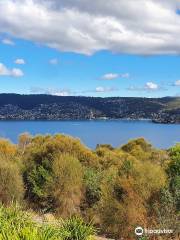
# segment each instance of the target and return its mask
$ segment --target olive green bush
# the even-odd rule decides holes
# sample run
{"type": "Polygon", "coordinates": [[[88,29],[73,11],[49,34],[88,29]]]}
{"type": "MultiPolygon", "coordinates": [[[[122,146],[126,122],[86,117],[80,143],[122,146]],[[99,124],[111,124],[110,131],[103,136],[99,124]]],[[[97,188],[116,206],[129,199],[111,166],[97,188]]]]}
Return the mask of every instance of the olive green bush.
{"type": "Polygon", "coordinates": [[[17,147],[9,142],[9,141],[4,140],[0,140],[0,202],[4,204],[8,204],[14,200],[15,201],[20,201],[23,199],[24,193],[24,186],[23,181],[22,174],[18,160],[17,149],[17,147]]]}
{"type": "Polygon", "coordinates": [[[60,215],[62,217],[67,217],[80,212],[80,204],[82,196],[82,188],[83,174],[83,170],[81,164],[78,159],[68,154],[61,154],[55,158],[52,165],[52,176],[51,181],[49,185],[50,196],[52,197],[54,204],[52,208],[56,210],[56,214],[60,215]]]}
{"type": "MultiPolygon", "coordinates": [[[[28,134],[22,134],[19,139],[19,143],[15,145],[6,140],[0,139],[0,202],[6,206],[10,206],[12,201],[17,201],[25,206],[43,214],[49,213],[62,219],[58,224],[58,229],[48,225],[42,226],[37,225],[30,221],[30,226],[23,226],[20,239],[42,239],[68,239],[85,239],[95,232],[84,223],[82,219],[89,223],[93,218],[94,225],[99,229],[99,234],[105,235],[115,238],[134,239],[134,229],[137,225],[144,226],[175,229],[175,237],[178,227],[178,221],[180,206],[179,202],[180,194],[180,146],[179,144],[167,150],[160,150],[155,148],[142,138],[133,140],[122,146],[115,148],[108,144],[98,145],[95,150],[89,149],[80,142],[80,140],[71,137],[58,134],[53,136],[49,135],[40,135],[33,137],[28,134]]],[[[16,239],[15,235],[9,236],[7,231],[1,232],[0,239],[16,239]]],[[[2,215],[2,222],[6,215],[2,215]]]]}

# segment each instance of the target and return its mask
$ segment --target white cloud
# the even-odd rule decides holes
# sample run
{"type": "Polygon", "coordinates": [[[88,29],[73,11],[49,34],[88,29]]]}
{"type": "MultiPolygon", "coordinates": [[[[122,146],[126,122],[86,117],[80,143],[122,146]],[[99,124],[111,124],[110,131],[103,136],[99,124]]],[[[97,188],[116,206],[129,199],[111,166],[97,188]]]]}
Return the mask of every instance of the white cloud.
{"type": "Polygon", "coordinates": [[[130,74],[128,73],[121,74],[113,73],[106,73],[108,74],[104,74],[101,78],[101,79],[106,80],[113,80],[119,78],[129,78],[130,76],[130,74]]]}
{"type": "Polygon", "coordinates": [[[145,85],[145,89],[150,90],[155,90],[159,89],[159,88],[158,84],[151,82],[147,82],[145,85]]]}
{"type": "Polygon", "coordinates": [[[102,79],[107,80],[113,80],[118,78],[119,76],[119,74],[115,73],[108,73],[104,75],[103,74],[102,79]]]}
{"type": "Polygon", "coordinates": [[[26,64],[25,60],[23,59],[16,59],[15,62],[17,64],[22,65],[26,64]]]}
{"type": "Polygon", "coordinates": [[[69,91],[64,90],[52,91],[51,90],[46,93],[48,94],[58,96],[69,96],[70,95],[69,91]]]}
{"type": "Polygon", "coordinates": [[[0,76],[7,76],[18,77],[22,77],[24,74],[21,69],[16,68],[10,69],[9,69],[2,63],[0,63],[0,76]]]}
{"type": "Polygon", "coordinates": [[[9,34],[15,37],[33,41],[62,51],[67,51],[86,54],[90,55],[99,50],[109,50],[113,52],[148,55],[155,54],[180,54],[180,15],[176,13],[180,5],[180,0],[135,0],[110,0],[106,1],[102,0],[91,1],[87,0],[1,0],[0,3],[0,19],[0,32],[9,34]]]}
{"type": "Polygon", "coordinates": [[[2,43],[6,45],[10,45],[13,46],[16,44],[10,39],[4,38],[6,39],[2,39],[2,43]]]}
{"type": "Polygon", "coordinates": [[[174,84],[174,86],[180,86],[180,80],[176,80],[174,84]]]}
{"type": "Polygon", "coordinates": [[[143,86],[131,86],[127,88],[127,90],[132,91],[138,91],[136,92],[143,91],[155,91],[162,90],[166,90],[165,88],[161,87],[157,84],[152,82],[148,82],[143,86]]]}
{"type": "Polygon", "coordinates": [[[112,87],[106,87],[98,86],[100,87],[96,87],[95,92],[99,93],[103,93],[116,91],[119,89],[112,87]]]}
{"type": "Polygon", "coordinates": [[[59,96],[67,96],[71,95],[71,91],[66,89],[52,88],[46,88],[36,87],[32,87],[30,90],[31,93],[40,94],[45,94],[59,96]]]}
{"type": "Polygon", "coordinates": [[[24,74],[21,69],[15,68],[13,68],[10,72],[11,76],[16,77],[22,77],[24,74]]]}
{"type": "Polygon", "coordinates": [[[130,74],[128,73],[123,73],[125,74],[121,74],[120,77],[123,78],[129,78],[130,76],[130,74]]]}
{"type": "Polygon", "coordinates": [[[51,60],[50,58],[49,63],[53,65],[57,65],[59,63],[58,59],[54,58],[52,59],[51,60]]]}
{"type": "Polygon", "coordinates": [[[9,75],[9,71],[5,65],[1,63],[0,64],[0,76],[5,76],[9,75]]]}

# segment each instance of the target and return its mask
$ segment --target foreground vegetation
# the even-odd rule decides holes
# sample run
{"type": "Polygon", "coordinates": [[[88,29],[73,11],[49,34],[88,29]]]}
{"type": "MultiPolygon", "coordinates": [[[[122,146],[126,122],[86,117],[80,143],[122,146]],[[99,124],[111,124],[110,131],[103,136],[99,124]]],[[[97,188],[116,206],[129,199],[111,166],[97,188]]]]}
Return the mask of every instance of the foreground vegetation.
{"type": "Polygon", "coordinates": [[[89,239],[94,239],[92,237],[95,233],[93,226],[85,224],[81,218],[77,217],[72,217],[64,221],[62,220],[51,222],[37,223],[33,221],[33,217],[32,213],[28,212],[22,211],[22,209],[16,205],[12,205],[11,207],[6,207],[1,206],[0,211],[0,220],[1,224],[0,229],[0,240],[59,240],[59,239],[63,240],[80,239],[84,240],[89,239]]]}
{"type": "Polygon", "coordinates": [[[93,237],[95,230],[91,223],[98,229],[98,234],[115,238],[136,239],[134,232],[135,226],[142,226],[151,229],[173,229],[173,236],[165,235],[156,239],[175,239],[178,235],[178,219],[180,207],[180,148],[179,144],[167,150],[159,150],[154,148],[142,138],[134,140],[118,148],[114,148],[110,145],[100,145],[93,151],[84,146],[79,140],[63,135],[30,137],[27,133],[19,136],[19,143],[15,145],[4,139],[0,139],[0,201],[2,205],[0,209],[0,239],[21,239],[25,240],[38,239],[86,240],[93,237]],[[50,214],[55,218],[55,222],[43,223],[33,219],[32,212],[38,216],[50,214]],[[12,201],[18,203],[22,208],[12,205],[12,201]]]}

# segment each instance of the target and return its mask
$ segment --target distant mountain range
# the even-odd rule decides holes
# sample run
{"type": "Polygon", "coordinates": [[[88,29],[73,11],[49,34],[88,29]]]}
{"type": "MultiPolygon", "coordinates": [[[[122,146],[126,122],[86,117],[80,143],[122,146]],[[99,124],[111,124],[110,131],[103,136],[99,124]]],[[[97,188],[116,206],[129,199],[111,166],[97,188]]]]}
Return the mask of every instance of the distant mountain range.
{"type": "Polygon", "coordinates": [[[95,97],[69,96],[63,96],[41,95],[43,94],[35,95],[4,94],[0,94],[0,120],[58,120],[91,119],[150,119],[155,122],[160,123],[180,123],[180,97],[149,98],[127,97],[109,97],[105,98],[95,97]]]}

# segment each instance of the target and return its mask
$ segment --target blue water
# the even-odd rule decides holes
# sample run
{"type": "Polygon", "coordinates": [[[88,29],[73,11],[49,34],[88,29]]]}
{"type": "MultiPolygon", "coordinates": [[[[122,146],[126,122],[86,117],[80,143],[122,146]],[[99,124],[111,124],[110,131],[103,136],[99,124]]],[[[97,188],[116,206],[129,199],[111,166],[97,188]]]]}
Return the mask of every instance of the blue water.
{"type": "Polygon", "coordinates": [[[167,148],[171,146],[180,141],[180,124],[156,124],[149,121],[139,121],[117,120],[88,120],[86,121],[0,121],[0,137],[6,138],[11,140],[12,142],[17,143],[18,139],[18,135],[24,132],[28,132],[33,135],[40,134],[50,134],[61,133],[73,136],[81,139],[82,142],[91,148],[95,148],[98,143],[102,144],[107,143],[111,144],[115,147],[119,146],[127,142],[128,140],[139,137],[143,137],[146,139],[156,147],[163,148],[167,148]]]}

